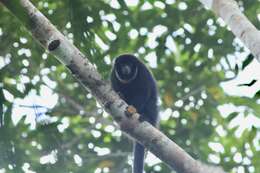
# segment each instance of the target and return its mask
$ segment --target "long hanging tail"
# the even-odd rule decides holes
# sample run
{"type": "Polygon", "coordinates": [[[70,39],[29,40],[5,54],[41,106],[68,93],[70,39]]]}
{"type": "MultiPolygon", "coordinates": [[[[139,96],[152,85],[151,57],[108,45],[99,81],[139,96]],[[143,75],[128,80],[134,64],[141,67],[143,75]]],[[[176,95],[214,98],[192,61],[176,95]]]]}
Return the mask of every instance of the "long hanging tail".
{"type": "Polygon", "coordinates": [[[134,148],[134,160],[133,173],[143,173],[144,165],[144,154],[145,148],[143,147],[144,146],[136,142],[134,148]]]}

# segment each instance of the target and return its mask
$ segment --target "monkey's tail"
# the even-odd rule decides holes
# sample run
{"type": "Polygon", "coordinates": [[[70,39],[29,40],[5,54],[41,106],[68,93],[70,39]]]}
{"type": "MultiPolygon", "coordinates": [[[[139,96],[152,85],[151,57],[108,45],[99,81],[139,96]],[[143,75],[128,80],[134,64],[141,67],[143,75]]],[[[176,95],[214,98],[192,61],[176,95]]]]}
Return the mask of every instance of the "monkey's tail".
{"type": "Polygon", "coordinates": [[[136,142],[134,148],[134,160],[133,173],[143,173],[144,165],[144,156],[145,148],[143,147],[144,146],[136,142]]]}

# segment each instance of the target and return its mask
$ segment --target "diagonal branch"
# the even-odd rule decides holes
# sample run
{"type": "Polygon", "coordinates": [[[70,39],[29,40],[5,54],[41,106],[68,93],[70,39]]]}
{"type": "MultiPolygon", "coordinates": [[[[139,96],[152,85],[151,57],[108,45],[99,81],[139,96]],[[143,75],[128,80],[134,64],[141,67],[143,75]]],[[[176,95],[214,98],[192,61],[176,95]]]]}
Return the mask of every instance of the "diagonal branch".
{"type": "Polygon", "coordinates": [[[41,12],[37,10],[29,0],[0,0],[0,2],[10,10],[26,27],[40,44],[52,54],[68,68],[75,77],[86,89],[90,91],[93,95],[105,109],[109,113],[110,113],[119,124],[122,130],[140,142],[159,158],[173,168],[178,172],[185,173],[219,173],[223,172],[222,170],[207,166],[195,160],[181,148],[162,133],[147,122],[139,122],[138,120],[139,114],[129,109],[129,106],[114,92],[109,84],[103,81],[100,75],[95,68],[83,54],[60,33],[41,12]]]}
{"type": "Polygon", "coordinates": [[[198,0],[208,8],[212,9],[217,15],[223,19],[230,28],[236,37],[238,37],[248,48],[254,55],[259,62],[260,62],[260,32],[248,19],[241,11],[236,1],[234,0],[198,0]]]}

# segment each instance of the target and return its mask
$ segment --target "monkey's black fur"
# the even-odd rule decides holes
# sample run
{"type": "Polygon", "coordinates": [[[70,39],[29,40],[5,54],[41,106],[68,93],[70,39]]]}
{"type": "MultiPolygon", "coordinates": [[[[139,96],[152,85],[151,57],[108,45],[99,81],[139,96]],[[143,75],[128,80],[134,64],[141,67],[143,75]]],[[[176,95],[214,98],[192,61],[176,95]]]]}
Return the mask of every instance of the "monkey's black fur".
{"type": "MultiPolygon", "coordinates": [[[[140,120],[143,121],[147,121],[153,125],[156,126],[158,120],[157,97],[157,92],[156,83],[152,75],[143,63],[134,56],[129,54],[125,54],[116,58],[112,72],[111,77],[111,81],[113,89],[117,92],[121,94],[122,98],[130,105],[133,105],[141,115],[140,120]]],[[[144,148],[140,143],[135,143],[134,148],[134,160],[133,173],[143,173],[144,159],[144,148]]]]}

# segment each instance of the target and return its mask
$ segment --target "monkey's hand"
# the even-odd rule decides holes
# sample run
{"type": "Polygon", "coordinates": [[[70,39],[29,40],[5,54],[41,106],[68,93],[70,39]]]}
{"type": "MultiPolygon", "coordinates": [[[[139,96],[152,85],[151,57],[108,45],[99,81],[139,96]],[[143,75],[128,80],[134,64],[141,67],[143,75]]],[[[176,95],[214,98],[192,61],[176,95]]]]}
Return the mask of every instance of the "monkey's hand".
{"type": "Polygon", "coordinates": [[[131,105],[129,105],[126,110],[126,115],[129,117],[136,113],[137,113],[137,111],[135,107],[131,105]]]}

